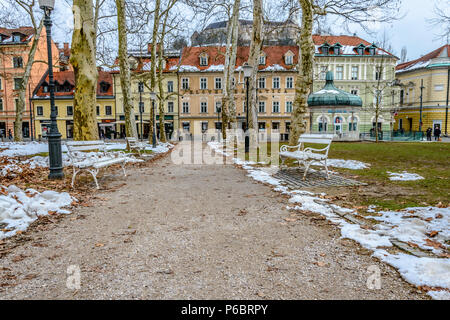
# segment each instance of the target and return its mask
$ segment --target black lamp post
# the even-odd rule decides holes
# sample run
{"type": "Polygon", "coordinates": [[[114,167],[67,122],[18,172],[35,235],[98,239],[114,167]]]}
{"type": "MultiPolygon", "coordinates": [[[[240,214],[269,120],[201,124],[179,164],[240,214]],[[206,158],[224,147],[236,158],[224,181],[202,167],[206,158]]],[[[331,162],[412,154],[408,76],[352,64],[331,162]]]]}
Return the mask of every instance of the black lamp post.
{"type": "Polygon", "coordinates": [[[47,38],[48,64],[49,76],[49,85],[50,97],[51,113],[50,117],[51,119],[50,132],[47,134],[49,147],[49,157],[50,167],[49,179],[61,179],[64,177],[62,161],[61,136],[58,130],[56,116],[57,118],[54,93],[55,87],[53,74],[51,42],[51,32],[52,22],[50,16],[51,12],[54,8],[55,0],[39,0],[39,6],[45,13],[44,24],[46,28],[47,38]]]}
{"type": "Polygon", "coordinates": [[[143,138],[143,120],[144,104],[142,100],[142,94],[144,90],[144,84],[141,82],[139,82],[138,88],[140,96],[139,108],[140,116],[140,133],[141,141],[143,138]]]}
{"type": "Polygon", "coordinates": [[[216,112],[217,110],[218,121],[217,125],[218,133],[218,142],[220,142],[220,137],[221,127],[219,127],[220,121],[220,114],[222,110],[221,107],[217,107],[217,108],[216,112]]]}
{"type": "Polygon", "coordinates": [[[421,141],[423,139],[422,130],[422,122],[423,104],[423,95],[424,83],[423,79],[421,80],[420,95],[420,118],[419,127],[420,137],[421,141]]]}
{"type": "Polygon", "coordinates": [[[249,130],[249,80],[253,70],[253,67],[248,64],[249,63],[244,63],[243,67],[246,89],[246,124],[245,145],[245,153],[249,152],[250,143],[249,130]]]}
{"type": "Polygon", "coordinates": [[[155,107],[156,93],[152,92],[151,91],[150,96],[152,103],[153,116],[152,123],[153,121],[152,139],[152,147],[155,148],[156,146],[156,116],[155,107]]]}

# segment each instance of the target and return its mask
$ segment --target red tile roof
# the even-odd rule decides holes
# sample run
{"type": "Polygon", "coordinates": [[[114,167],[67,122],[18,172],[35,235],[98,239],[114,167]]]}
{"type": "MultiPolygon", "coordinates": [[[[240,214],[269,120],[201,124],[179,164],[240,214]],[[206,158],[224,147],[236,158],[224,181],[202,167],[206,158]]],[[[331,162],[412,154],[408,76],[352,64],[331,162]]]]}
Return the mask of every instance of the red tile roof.
{"type": "Polygon", "coordinates": [[[447,57],[449,57],[450,59],[450,45],[445,45],[441,47],[417,59],[399,64],[396,68],[397,71],[400,71],[406,69],[412,68],[417,64],[421,63],[425,63],[442,55],[444,50],[447,49],[447,57]]]}
{"type": "MultiPolygon", "coordinates": [[[[98,73],[97,92],[97,96],[113,96],[113,84],[112,75],[108,72],[103,71],[99,71],[98,73]],[[100,85],[103,82],[109,84],[109,89],[105,92],[101,92],[100,85]]],[[[75,77],[73,71],[63,71],[59,72],[55,72],[54,75],[55,85],[62,85],[67,82],[73,87],[75,86],[75,77]]],[[[43,81],[42,81],[40,85],[36,91],[36,95],[40,97],[44,97],[49,96],[49,92],[43,92],[43,85],[45,81],[48,85],[49,79],[48,73],[43,81]]],[[[55,96],[73,96],[73,89],[68,92],[55,92],[55,96]]]]}
{"type": "MultiPolygon", "coordinates": [[[[218,47],[208,46],[206,47],[187,47],[183,49],[180,66],[192,66],[197,68],[200,70],[205,70],[213,66],[225,65],[225,57],[226,47],[218,47]],[[208,56],[208,66],[200,66],[200,61],[199,57],[202,53],[206,53],[208,56]]],[[[294,68],[298,60],[298,46],[264,46],[262,49],[266,57],[266,65],[259,65],[259,69],[262,70],[270,66],[278,65],[288,70],[294,68]],[[292,65],[285,65],[284,55],[290,51],[294,54],[293,63],[292,65]]],[[[242,66],[248,59],[249,53],[249,47],[247,46],[237,47],[236,67],[242,66]]]]}
{"type": "Polygon", "coordinates": [[[32,27],[21,27],[17,28],[10,29],[6,28],[0,28],[0,35],[2,35],[5,40],[9,38],[15,33],[20,33],[26,36],[22,41],[22,42],[26,42],[29,36],[34,34],[34,28],[32,27]]]}

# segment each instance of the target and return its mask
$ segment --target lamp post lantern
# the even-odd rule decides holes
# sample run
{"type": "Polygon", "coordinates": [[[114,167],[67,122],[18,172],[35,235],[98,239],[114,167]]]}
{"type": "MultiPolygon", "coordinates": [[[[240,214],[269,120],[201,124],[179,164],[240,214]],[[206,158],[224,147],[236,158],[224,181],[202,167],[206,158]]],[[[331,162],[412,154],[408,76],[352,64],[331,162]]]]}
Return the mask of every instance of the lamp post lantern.
{"type": "Polygon", "coordinates": [[[153,114],[152,123],[153,127],[152,132],[152,145],[154,149],[156,146],[156,116],[155,107],[156,93],[154,92],[150,92],[150,98],[152,102],[152,106],[153,114]]]}
{"type": "Polygon", "coordinates": [[[249,80],[253,70],[253,67],[246,62],[243,66],[244,77],[245,81],[246,89],[246,123],[245,144],[245,153],[249,152],[250,143],[249,130],[249,80]]]}
{"type": "Polygon", "coordinates": [[[141,82],[140,81],[138,87],[140,98],[139,104],[140,120],[140,137],[142,142],[143,136],[143,120],[144,104],[142,100],[142,94],[144,90],[144,84],[141,82]]]}
{"type": "Polygon", "coordinates": [[[64,177],[62,160],[61,135],[58,130],[56,117],[57,115],[55,104],[55,95],[54,97],[55,86],[53,74],[51,40],[51,32],[52,22],[50,16],[51,12],[54,8],[55,0],[39,0],[39,7],[43,10],[45,15],[44,20],[44,26],[46,27],[47,41],[48,64],[50,100],[51,112],[50,116],[51,120],[50,131],[47,135],[49,148],[49,167],[50,171],[49,175],[49,179],[61,179],[64,177]]]}

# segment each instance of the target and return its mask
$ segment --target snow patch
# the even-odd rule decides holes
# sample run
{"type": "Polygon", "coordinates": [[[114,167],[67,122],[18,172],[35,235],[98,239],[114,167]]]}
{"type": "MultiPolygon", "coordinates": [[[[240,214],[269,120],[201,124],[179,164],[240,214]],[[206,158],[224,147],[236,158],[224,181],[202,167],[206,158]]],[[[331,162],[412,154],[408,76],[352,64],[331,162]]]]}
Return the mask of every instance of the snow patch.
{"type": "Polygon", "coordinates": [[[402,173],[395,173],[387,171],[390,176],[389,179],[392,181],[410,181],[421,180],[425,178],[417,174],[411,173],[409,173],[405,171],[402,173]]]}

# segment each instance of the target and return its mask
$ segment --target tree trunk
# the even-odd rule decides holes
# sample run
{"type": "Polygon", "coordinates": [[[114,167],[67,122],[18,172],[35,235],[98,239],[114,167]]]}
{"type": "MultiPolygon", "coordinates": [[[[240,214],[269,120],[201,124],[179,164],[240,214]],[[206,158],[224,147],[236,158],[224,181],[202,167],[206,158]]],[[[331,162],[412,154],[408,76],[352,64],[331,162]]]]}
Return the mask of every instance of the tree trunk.
{"type": "Polygon", "coordinates": [[[290,145],[296,145],[300,135],[306,132],[306,125],[307,121],[306,116],[308,109],[307,101],[312,83],[314,58],[315,49],[312,36],[314,14],[313,1],[311,0],[299,0],[302,10],[302,26],[300,36],[300,55],[298,65],[298,75],[295,88],[295,96],[293,106],[293,112],[291,118],[290,145]]]}
{"type": "MultiPolygon", "coordinates": [[[[164,121],[165,117],[164,104],[165,106],[165,96],[163,84],[163,63],[164,59],[163,54],[163,50],[162,45],[159,50],[158,63],[158,68],[159,70],[158,75],[159,99],[159,119],[160,135],[159,140],[162,142],[166,142],[165,129],[164,121]]],[[[162,34],[164,34],[165,30],[164,26],[163,29],[162,34]]]]}
{"type": "Polygon", "coordinates": [[[133,137],[138,138],[135,120],[135,116],[131,91],[131,73],[128,59],[127,44],[127,31],[125,11],[125,0],[116,0],[118,24],[119,52],[120,79],[123,99],[123,105],[125,117],[125,132],[127,137],[133,137]]]}
{"type": "Polygon", "coordinates": [[[222,103],[222,134],[224,139],[226,139],[226,131],[230,124],[234,128],[236,128],[236,111],[234,97],[234,87],[232,83],[236,64],[237,45],[239,25],[240,0],[235,0],[233,7],[233,12],[228,24],[227,37],[227,44],[225,57],[224,74],[224,83],[222,103]]]}
{"type": "Polygon", "coordinates": [[[92,0],[73,0],[74,27],[70,60],[74,70],[75,80],[76,85],[74,95],[74,139],[80,141],[96,140],[99,138],[97,121],[96,116],[96,102],[97,82],[98,74],[96,66],[95,51],[95,31],[93,23],[93,13],[92,0]]]}
{"type": "Polygon", "coordinates": [[[21,80],[20,87],[18,91],[18,102],[15,109],[16,114],[14,126],[14,141],[18,142],[23,140],[22,128],[23,118],[23,114],[26,108],[26,91],[31,73],[35,55],[43,26],[43,19],[39,25],[34,36],[30,51],[28,55],[28,60],[25,67],[25,71],[23,76],[21,80]]]}
{"type": "Polygon", "coordinates": [[[253,0],[253,28],[248,63],[253,67],[253,71],[249,83],[249,95],[248,108],[247,112],[249,112],[249,128],[258,130],[257,117],[257,78],[259,62],[259,58],[263,43],[263,34],[262,29],[263,25],[263,21],[262,0],[253,0]]]}
{"type": "MultiPolygon", "coordinates": [[[[160,20],[161,0],[156,0],[155,2],[153,31],[152,34],[151,62],[151,67],[150,74],[151,72],[150,83],[151,91],[155,93],[157,79],[156,76],[157,75],[156,71],[156,67],[157,59],[156,60],[158,41],[158,32],[159,28],[160,20]]],[[[155,111],[153,106],[150,111],[150,121],[149,140],[152,144],[152,136],[155,129],[155,111]]]]}

